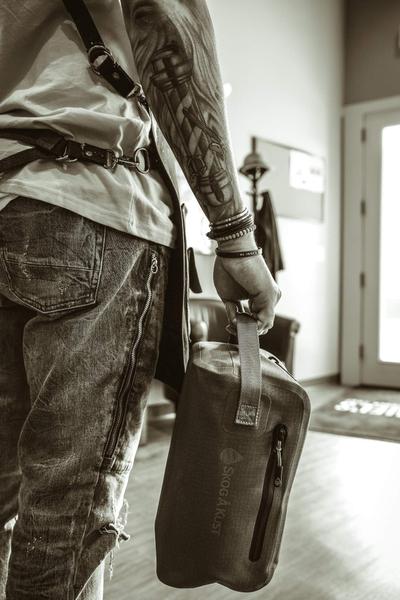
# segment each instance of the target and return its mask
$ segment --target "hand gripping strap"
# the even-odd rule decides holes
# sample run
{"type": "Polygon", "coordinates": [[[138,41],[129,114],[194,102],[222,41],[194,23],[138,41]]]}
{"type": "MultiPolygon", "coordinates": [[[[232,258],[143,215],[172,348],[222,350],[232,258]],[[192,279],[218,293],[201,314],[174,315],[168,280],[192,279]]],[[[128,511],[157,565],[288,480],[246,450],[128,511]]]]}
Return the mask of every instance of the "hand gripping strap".
{"type": "Polygon", "coordinates": [[[237,315],[237,330],[240,361],[241,389],[237,411],[235,419],[235,423],[240,425],[257,426],[260,406],[261,386],[261,367],[259,342],[257,330],[257,321],[250,315],[240,311],[237,315]]]}

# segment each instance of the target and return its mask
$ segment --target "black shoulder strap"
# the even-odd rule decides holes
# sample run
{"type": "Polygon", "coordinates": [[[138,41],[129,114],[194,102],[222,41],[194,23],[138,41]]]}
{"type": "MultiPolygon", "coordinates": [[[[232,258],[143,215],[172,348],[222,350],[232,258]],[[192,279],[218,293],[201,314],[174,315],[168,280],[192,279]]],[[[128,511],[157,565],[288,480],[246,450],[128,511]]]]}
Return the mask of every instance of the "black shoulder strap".
{"type": "Polygon", "coordinates": [[[100,34],[83,0],[63,0],[64,5],[74,22],[85,46],[88,54],[88,60],[91,67],[96,74],[102,77],[123,97],[136,96],[143,104],[145,100],[141,86],[135,82],[130,77],[114,58],[109,48],[106,47],[100,34]]]}

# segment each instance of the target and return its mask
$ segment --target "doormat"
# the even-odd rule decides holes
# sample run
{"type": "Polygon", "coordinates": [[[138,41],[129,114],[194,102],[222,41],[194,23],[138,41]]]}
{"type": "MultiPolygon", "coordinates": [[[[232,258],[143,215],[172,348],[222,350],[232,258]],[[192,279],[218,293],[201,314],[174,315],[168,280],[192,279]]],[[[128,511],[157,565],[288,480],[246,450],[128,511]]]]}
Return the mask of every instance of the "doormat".
{"type": "Polygon", "coordinates": [[[360,437],[395,442],[400,442],[400,390],[385,390],[369,388],[357,388],[349,390],[345,390],[344,394],[311,412],[310,430],[335,434],[360,437]]]}

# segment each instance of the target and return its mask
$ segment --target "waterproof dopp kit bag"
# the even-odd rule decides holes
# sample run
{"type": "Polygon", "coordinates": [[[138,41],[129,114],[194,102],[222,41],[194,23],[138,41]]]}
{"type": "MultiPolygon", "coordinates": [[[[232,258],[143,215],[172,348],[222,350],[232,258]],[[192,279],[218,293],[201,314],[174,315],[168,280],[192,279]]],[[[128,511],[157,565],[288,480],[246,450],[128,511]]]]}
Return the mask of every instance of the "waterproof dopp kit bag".
{"type": "Polygon", "coordinates": [[[310,403],[306,392],[292,377],[276,357],[259,348],[256,322],[249,314],[241,312],[237,316],[238,344],[211,342],[198,342],[193,347],[178,407],[155,524],[157,564],[157,574],[160,580],[169,586],[190,588],[216,582],[238,591],[249,592],[262,588],[270,581],[276,568],[290,492],[304,442],[310,414],[310,403]]]}

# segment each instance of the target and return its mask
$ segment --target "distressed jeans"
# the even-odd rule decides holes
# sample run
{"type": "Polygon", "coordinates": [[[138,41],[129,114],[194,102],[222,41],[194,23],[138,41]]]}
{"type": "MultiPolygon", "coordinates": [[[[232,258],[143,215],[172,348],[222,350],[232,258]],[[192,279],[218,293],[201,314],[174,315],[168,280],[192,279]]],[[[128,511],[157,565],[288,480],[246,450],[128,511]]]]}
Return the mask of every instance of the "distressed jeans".
{"type": "Polygon", "coordinates": [[[123,497],[138,445],[147,392],[156,367],[170,254],[168,248],[101,225],[65,209],[37,200],[19,197],[9,203],[0,214],[0,598],[10,600],[100,600],[102,596],[102,574],[105,558],[118,542],[128,537],[124,530],[123,497]]]}

